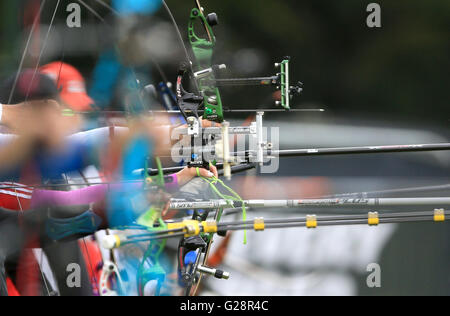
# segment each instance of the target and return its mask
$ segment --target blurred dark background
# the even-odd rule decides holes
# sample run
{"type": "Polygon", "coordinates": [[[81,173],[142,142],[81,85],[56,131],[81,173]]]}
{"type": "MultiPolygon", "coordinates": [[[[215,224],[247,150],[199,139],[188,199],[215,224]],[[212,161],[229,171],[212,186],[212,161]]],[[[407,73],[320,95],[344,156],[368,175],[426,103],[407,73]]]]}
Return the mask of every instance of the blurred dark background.
{"type": "MultiPolygon", "coordinates": [[[[446,141],[450,135],[448,127],[450,116],[449,78],[450,60],[450,0],[433,0],[361,1],[311,0],[305,1],[283,0],[203,0],[207,12],[217,12],[221,23],[215,29],[217,40],[215,62],[228,64],[226,75],[240,77],[270,75],[274,73],[273,63],[288,55],[292,57],[292,77],[304,83],[304,94],[294,102],[293,108],[325,108],[325,113],[294,115],[285,113],[270,116],[274,126],[281,126],[284,147],[372,145],[446,141]],[[368,28],[366,6],[374,1],[381,5],[381,28],[368,28]]],[[[447,183],[449,173],[448,155],[437,156],[430,154],[407,154],[358,157],[284,159],[279,176],[324,176],[334,184],[331,193],[375,190],[447,183]]],[[[365,285],[366,274],[359,271],[355,274],[358,294],[448,294],[450,290],[449,257],[450,242],[448,225],[413,224],[399,226],[382,252],[383,289],[368,289],[365,285]]],[[[82,6],[82,29],[68,29],[66,25],[66,6],[75,0],[61,0],[53,28],[39,64],[62,59],[81,70],[90,86],[92,82],[92,72],[102,51],[113,41],[117,31],[114,20],[108,9],[93,0],[84,0],[105,20],[105,24],[82,6]]],[[[7,77],[17,71],[27,36],[40,0],[1,0],[0,5],[0,77],[7,77]]],[[[169,80],[175,81],[178,64],[183,58],[182,48],[166,11],[162,8],[150,19],[149,30],[156,34],[168,34],[162,37],[154,35],[144,40],[148,47],[167,47],[167,51],[154,55],[169,80]]],[[[222,90],[225,106],[245,108],[271,107],[273,103],[271,89],[242,87],[222,90]]],[[[40,44],[31,45],[29,56],[25,60],[25,67],[35,67],[57,0],[48,0],[41,15],[40,44]]],[[[186,41],[190,9],[195,1],[181,0],[166,0],[186,41]]],[[[162,78],[152,63],[138,64],[132,66],[150,68],[148,81],[159,82],[162,78]]],[[[116,100],[110,107],[120,107],[116,100]]]]}
{"type": "MultiPolygon", "coordinates": [[[[222,1],[209,0],[201,2],[208,13],[214,11],[219,14],[220,24],[215,29],[218,42],[215,58],[216,62],[228,64],[230,76],[244,76],[271,75],[274,71],[272,65],[286,55],[292,56],[292,73],[295,79],[304,82],[304,94],[297,102],[297,107],[322,107],[335,114],[413,122],[426,122],[447,127],[450,118],[449,99],[450,39],[450,2],[445,0],[416,0],[378,1],[382,10],[382,28],[370,28],[366,27],[366,6],[373,1],[350,0],[346,1],[324,0],[317,1],[271,0],[222,1]]],[[[35,0],[5,0],[0,3],[1,42],[0,51],[0,72],[4,75],[10,74],[17,69],[23,46],[23,25],[30,25],[34,16],[29,14],[35,0]],[[24,14],[23,8],[28,8],[28,14],[24,14]]],[[[71,52],[66,45],[65,60],[82,70],[88,81],[107,33],[102,22],[83,7],[82,24],[96,29],[86,41],[84,51],[71,52]]],[[[244,88],[223,91],[225,103],[236,106],[251,106],[272,104],[268,94],[259,89],[256,94],[244,88]]],[[[189,13],[194,1],[167,0],[184,37],[187,27],[189,13]]],[[[55,29],[61,28],[67,17],[66,7],[72,1],[62,0],[56,16],[55,29]]],[[[42,24],[49,24],[57,0],[48,0],[44,8],[41,20],[42,24]]],[[[164,60],[163,67],[169,78],[175,78],[177,60],[164,60]]],[[[102,17],[107,18],[110,14],[107,9],[93,0],[86,0],[102,17]]],[[[51,55],[44,54],[41,64],[57,58],[63,53],[54,51],[51,55]]],[[[169,22],[167,12],[162,8],[156,13],[156,17],[169,22]]],[[[69,38],[83,32],[83,28],[68,31],[69,38]]],[[[45,29],[41,28],[41,37],[45,36],[45,29]]]]}

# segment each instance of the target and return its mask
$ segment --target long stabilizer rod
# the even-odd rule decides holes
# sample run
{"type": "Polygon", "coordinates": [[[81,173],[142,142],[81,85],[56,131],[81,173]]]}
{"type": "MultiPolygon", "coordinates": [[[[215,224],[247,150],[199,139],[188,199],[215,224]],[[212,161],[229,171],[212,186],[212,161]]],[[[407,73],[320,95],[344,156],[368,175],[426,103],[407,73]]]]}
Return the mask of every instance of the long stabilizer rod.
{"type": "Polygon", "coordinates": [[[210,221],[200,222],[189,220],[168,223],[168,229],[161,229],[151,232],[135,235],[123,235],[109,236],[103,242],[105,248],[109,249],[113,249],[124,245],[151,241],[156,239],[179,238],[183,236],[194,236],[203,233],[219,232],[224,233],[228,231],[253,230],[261,232],[267,229],[281,229],[302,227],[310,229],[314,229],[323,226],[369,225],[370,226],[377,226],[381,224],[406,223],[421,222],[432,222],[441,223],[445,222],[450,214],[450,211],[443,209],[436,209],[432,212],[406,212],[400,213],[380,214],[376,212],[370,212],[366,214],[324,216],[308,215],[304,217],[277,219],[265,219],[260,217],[252,220],[225,222],[210,221]],[[120,243],[116,242],[120,239],[120,243]]]}
{"type": "MultiPolygon", "coordinates": [[[[437,143],[435,144],[423,144],[401,145],[370,146],[352,147],[319,148],[298,149],[276,150],[267,150],[263,153],[265,158],[285,157],[321,156],[336,155],[368,154],[395,153],[418,152],[446,151],[450,150],[450,143],[437,143]]],[[[255,158],[256,152],[252,150],[247,151],[231,152],[229,156],[243,158],[251,160],[255,158]]],[[[212,146],[207,148],[202,148],[201,151],[210,152],[214,149],[212,146]]],[[[186,147],[184,149],[187,153],[194,152],[199,152],[186,147]]],[[[183,156],[175,156],[171,158],[183,158],[183,156]]]]}
{"type": "Polygon", "coordinates": [[[282,200],[245,200],[242,202],[229,201],[221,199],[215,200],[196,201],[176,200],[175,199],[170,202],[170,209],[176,210],[179,209],[213,209],[229,207],[241,207],[243,206],[251,208],[340,208],[359,208],[375,210],[380,208],[403,207],[420,206],[441,207],[450,206],[450,197],[429,197],[427,198],[377,198],[359,199],[345,198],[323,199],[282,200]]]}
{"type": "Polygon", "coordinates": [[[269,152],[269,154],[276,156],[283,157],[317,156],[328,155],[337,155],[360,154],[389,153],[413,152],[442,151],[450,150],[450,143],[438,143],[434,144],[424,144],[402,145],[373,146],[351,147],[325,148],[296,149],[286,150],[281,150],[269,152]]]}

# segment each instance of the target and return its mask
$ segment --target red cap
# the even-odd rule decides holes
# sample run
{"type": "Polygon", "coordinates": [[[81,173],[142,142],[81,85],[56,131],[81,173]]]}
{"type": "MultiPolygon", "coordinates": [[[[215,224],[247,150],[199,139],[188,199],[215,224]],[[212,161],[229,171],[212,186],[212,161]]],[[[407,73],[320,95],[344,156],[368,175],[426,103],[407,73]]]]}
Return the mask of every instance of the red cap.
{"type": "Polygon", "coordinates": [[[72,66],[61,62],[54,62],[40,67],[40,72],[48,76],[56,83],[59,90],[61,99],[73,110],[78,111],[90,111],[94,102],[87,94],[85,80],[79,71],[72,66]]]}

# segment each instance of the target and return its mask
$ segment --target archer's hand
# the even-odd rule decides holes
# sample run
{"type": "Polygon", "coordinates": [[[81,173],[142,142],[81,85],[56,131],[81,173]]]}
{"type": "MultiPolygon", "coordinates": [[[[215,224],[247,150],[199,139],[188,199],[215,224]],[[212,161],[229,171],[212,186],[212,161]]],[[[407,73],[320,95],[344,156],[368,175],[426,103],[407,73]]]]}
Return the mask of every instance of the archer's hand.
{"type": "Polygon", "coordinates": [[[3,109],[6,110],[5,124],[10,128],[11,132],[26,138],[33,139],[50,149],[56,148],[60,146],[64,143],[66,137],[73,131],[74,127],[63,117],[59,103],[53,100],[40,100],[38,101],[31,101],[17,105],[9,106],[3,109]]]}
{"type": "Polygon", "coordinates": [[[202,127],[206,128],[211,127],[221,127],[221,125],[222,124],[218,123],[211,121],[203,119],[202,120],[202,127]]]}
{"type": "MultiPolygon", "coordinates": [[[[179,186],[183,186],[194,178],[197,177],[197,172],[196,168],[192,168],[186,167],[181,171],[176,174],[177,176],[179,186]]],[[[218,177],[218,172],[216,167],[212,165],[210,165],[210,169],[208,170],[203,168],[199,168],[199,172],[201,177],[209,178],[218,177]]]]}

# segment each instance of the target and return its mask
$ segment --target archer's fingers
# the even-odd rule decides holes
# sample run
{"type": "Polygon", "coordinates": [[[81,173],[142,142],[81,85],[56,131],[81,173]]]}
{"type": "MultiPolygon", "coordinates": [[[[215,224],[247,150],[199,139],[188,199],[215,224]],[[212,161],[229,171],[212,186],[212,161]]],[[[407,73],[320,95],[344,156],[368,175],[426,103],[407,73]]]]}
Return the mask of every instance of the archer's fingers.
{"type": "Polygon", "coordinates": [[[204,120],[203,118],[202,123],[202,127],[221,127],[221,124],[220,123],[212,122],[214,121],[204,120]]]}
{"type": "Polygon", "coordinates": [[[217,179],[218,177],[218,172],[217,167],[211,164],[210,166],[210,170],[214,175],[217,179]]]}
{"type": "Polygon", "coordinates": [[[203,168],[199,168],[199,172],[200,176],[207,178],[211,178],[215,176],[216,175],[212,172],[208,170],[203,168]]]}

